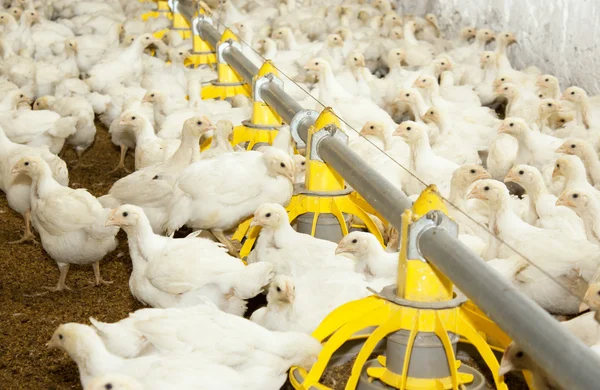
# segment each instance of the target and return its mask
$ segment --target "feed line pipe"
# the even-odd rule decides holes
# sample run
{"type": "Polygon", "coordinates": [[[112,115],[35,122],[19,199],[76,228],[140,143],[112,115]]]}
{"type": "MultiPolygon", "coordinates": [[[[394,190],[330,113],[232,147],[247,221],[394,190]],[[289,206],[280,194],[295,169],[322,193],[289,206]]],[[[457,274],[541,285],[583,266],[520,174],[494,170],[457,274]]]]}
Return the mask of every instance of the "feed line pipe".
{"type": "MultiPolygon", "coordinates": [[[[572,390],[587,390],[596,388],[600,382],[600,358],[531,299],[520,292],[455,237],[441,226],[441,220],[448,217],[439,213],[433,217],[437,222],[435,226],[423,232],[418,238],[417,245],[423,256],[444,274],[537,362],[552,377],[564,388],[572,390]]],[[[406,195],[395,187],[377,171],[370,167],[341,139],[333,136],[333,132],[319,140],[316,149],[319,157],[341,175],[348,184],[397,229],[402,230],[401,214],[413,204],[406,195]]],[[[301,106],[280,87],[280,83],[264,82],[259,86],[261,98],[279,114],[301,141],[307,142],[307,129],[315,123],[315,116],[301,106]]],[[[234,70],[250,84],[258,69],[235,47],[229,45],[222,52],[223,57],[234,70]]],[[[221,38],[218,31],[207,19],[201,19],[191,25],[203,39],[215,48],[221,38]]],[[[188,6],[187,11],[180,7],[185,18],[193,16],[195,10],[188,6]]],[[[180,6],[189,2],[180,0],[180,6]]]]}

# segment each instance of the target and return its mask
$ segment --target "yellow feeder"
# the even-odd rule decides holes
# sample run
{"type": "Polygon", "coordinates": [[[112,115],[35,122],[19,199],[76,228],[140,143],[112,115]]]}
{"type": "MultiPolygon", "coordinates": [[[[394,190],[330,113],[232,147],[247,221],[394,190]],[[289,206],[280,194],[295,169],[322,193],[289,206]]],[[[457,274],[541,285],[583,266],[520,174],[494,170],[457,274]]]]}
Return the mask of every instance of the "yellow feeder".
{"type": "MultiPolygon", "coordinates": [[[[340,130],[339,118],[333,113],[331,108],[325,108],[308,131],[307,154],[307,165],[304,186],[297,190],[287,207],[288,214],[290,222],[294,222],[298,217],[308,213],[312,213],[312,224],[309,233],[314,236],[317,230],[317,224],[322,214],[333,215],[340,227],[342,235],[348,235],[346,215],[354,215],[364,222],[368,230],[376,236],[383,245],[382,236],[376,225],[367,212],[354,201],[352,195],[353,191],[346,186],[343,178],[320,159],[316,150],[316,146],[320,138],[330,135],[347,140],[347,136],[340,130]]],[[[241,224],[233,235],[233,239],[241,242],[245,238],[243,246],[240,252],[240,257],[243,258],[249,254],[258,236],[260,228],[256,227],[249,230],[250,218],[241,224]]]]}
{"type": "Polygon", "coordinates": [[[162,15],[163,15],[169,19],[173,19],[173,15],[170,8],[167,0],[155,0],[157,4],[157,10],[145,13],[141,17],[142,21],[146,21],[151,18],[157,18],[162,15]]]}
{"type": "MultiPolygon", "coordinates": [[[[217,61],[215,52],[213,48],[196,33],[192,33],[192,44],[193,42],[192,54],[190,58],[195,67],[198,67],[200,65],[208,65],[212,67],[217,61]]],[[[197,15],[194,19],[192,23],[194,26],[203,21],[210,21],[210,18],[208,18],[204,9],[200,8],[197,15]]]]}
{"type": "Polygon", "coordinates": [[[256,75],[253,79],[252,93],[253,103],[251,119],[243,121],[241,125],[234,128],[232,144],[237,145],[241,143],[248,142],[246,149],[251,151],[256,145],[265,144],[272,145],[279,129],[283,124],[281,117],[270,107],[265,103],[260,95],[260,88],[263,83],[268,82],[274,82],[283,87],[281,80],[277,78],[278,73],[271,61],[267,60],[261,67],[256,75]]]}
{"type": "MultiPolygon", "coordinates": [[[[394,388],[404,390],[481,389],[485,386],[482,374],[456,360],[456,346],[458,341],[469,343],[475,347],[493,375],[496,388],[502,390],[508,389],[502,378],[498,377],[499,363],[493,351],[502,351],[511,341],[508,336],[462,295],[453,291],[453,283],[422,257],[417,249],[417,236],[426,229],[436,226],[435,211],[447,214],[446,206],[434,186],[430,186],[421,195],[410,210],[406,210],[402,216],[401,245],[397,284],[389,286],[372,296],[345,304],[332,312],[312,334],[325,345],[318,360],[309,372],[294,366],[290,371],[290,381],[295,389],[329,389],[318,383],[332,358],[348,342],[364,342],[357,356],[345,389],[373,390],[394,388]],[[385,353],[369,361],[371,355],[379,350],[385,338],[385,353]]],[[[457,225],[448,218],[441,222],[445,228],[457,234],[457,225]]]]}
{"type": "Polygon", "coordinates": [[[238,37],[230,30],[226,28],[217,46],[217,70],[218,78],[202,88],[202,99],[223,99],[241,94],[246,96],[250,96],[250,87],[244,81],[231,67],[222,57],[223,50],[229,45],[236,46],[240,49],[238,37]]]}

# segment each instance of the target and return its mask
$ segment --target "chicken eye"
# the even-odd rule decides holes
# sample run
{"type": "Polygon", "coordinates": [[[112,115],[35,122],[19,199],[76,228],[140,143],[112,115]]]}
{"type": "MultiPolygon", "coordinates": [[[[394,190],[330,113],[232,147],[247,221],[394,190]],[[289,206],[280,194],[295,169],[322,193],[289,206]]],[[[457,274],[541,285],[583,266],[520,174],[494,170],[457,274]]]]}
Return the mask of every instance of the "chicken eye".
{"type": "Polygon", "coordinates": [[[490,34],[487,32],[485,32],[486,37],[488,35],[490,34]]]}
{"type": "Polygon", "coordinates": [[[520,351],[516,353],[516,357],[518,358],[522,358],[524,355],[525,354],[521,351],[520,351]]]}
{"type": "Polygon", "coordinates": [[[279,292],[281,292],[281,288],[280,287],[276,287],[276,291],[279,292]]]}
{"type": "Polygon", "coordinates": [[[444,66],[445,66],[445,62],[441,62],[441,65],[444,66]]]}
{"type": "Polygon", "coordinates": [[[522,171],[521,169],[519,172],[519,175],[523,175],[524,173],[523,169],[522,171]]]}
{"type": "Polygon", "coordinates": [[[197,125],[202,126],[203,122],[201,121],[197,121],[197,125]]]}
{"type": "Polygon", "coordinates": [[[571,146],[572,149],[576,148],[576,146],[577,145],[573,144],[571,146]]]}
{"type": "Polygon", "coordinates": [[[547,78],[546,77],[545,82],[549,82],[549,79],[547,78]]]}
{"type": "Polygon", "coordinates": [[[507,38],[509,38],[509,35],[507,34],[504,36],[507,38]]]}
{"type": "Polygon", "coordinates": [[[370,128],[372,131],[374,128],[374,126],[371,125],[370,128]]]}
{"type": "Polygon", "coordinates": [[[548,107],[552,107],[553,105],[550,103],[547,104],[548,107]]]}
{"type": "Polygon", "coordinates": [[[358,61],[359,60],[355,57],[354,56],[354,61],[358,61]]]}
{"type": "Polygon", "coordinates": [[[153,180],[157,180],[159,177],[159,175],[155,175],[152,179],[153,180]]]}
{"type": "Polygon", "coordinates": [[[573,193],[572,198],[576,199],[580,196],[578,194],[574,194],[573,193]]]}
{"type": "Polygon", "coordinates": [[[25,162],[24,164],[25,166],[29,166],[31,164],[29,162],[25,162]]]}
{"type": "Polygon", "coordinates": [[[271,215],[271,214],[270,212],[265,215],[268,219],[271,215]]]}
{"type": "Polygon", "coordinates": [[[476,172],[476,170],[475,169],[471,169],[470,172],[471,174],[475,174],[476,172]]]}
{"type": "Polygon", "coordinates": [[[19,95],[20,98],[24,98],[24,95],[22,94],[19,95]]]}
{"type": "Polygon", "coordinates": [[[571,95],[575,95],[575,94],[574,90],[572,93],[571,91],[571,95]]]}
{"type": "Polygon", "coordinates": [[[556,165],[556,168],[560,168],[560,164],[558,162],[556,165]]]}
{"type": "Polygon", "coordinates": [[[284,168],[286,167],[285,163],[281,162],[283,163],[280,163],[280,165],[283,169],[284,168]]]}
{"type": "Polygon", "coordinates": [[[122,215],[123,217],[127,217],[128,216],[128,212],[123,212],[122,215]]]}
{"type": "Polygon", "coordinates": [[[490,187],[489,186],[485,186],[484,189],[485,191],[489,191],[490,189],[490,187]]]}
{"type": "Polygon", "coordinates": [[[62,334],[59,334],[59,339],[62,340],[64,338],[62,334]]]}
{"type": "Polygon", "coordinates": [[[154,97],[155,97],[155,94],[154,93],[149,96],[154,97]]]}
{"type": "Polygon", "coordinates": [[[490,56],[488,55],[485,57],[488,59],[490,59],[490,56]]]}
{"type": "Polygon", "coordinates": [[[133,116],[132,115],[131,120],[136,120],[136,118],[137,117],[133,116]]]}
{"type": "Polygon", "coordinates": [[[111,390],[113,387],[114,386],[110,383],[108,383],[104,386],[106,390],[111,390]]]}
{"type": "Polygon", "coordinates": [[[307,163],[304,161],[302,162],[301,163],[302,167],[303,166],[307,163]]]}
{"type": "Polygon", "coordinates": [[[509,127],[510,125],[510,127],[514,127],[514,123],[510,123],[509,127]]]}
{"type": "Polygon", "coordinates": [[[183,55],[184,53],[183,52],[179,52],[179,55],[183,55]]]}
{"type": "Polygon", "coordinates": [[[357,239],[353,239],[352,242],[352,243],[356,244],[357,243],[357,239]]]}
{"type": "Polygon", "coordinates": [[[411,127],[407,127],[406,129],[407,131],[411,131],[412,128],[411,127]]]}
{"type": "Polygon", "coordinates": [[[407,92],[406,97],[410,97],[410,93],[408,93],[407,92]]]}

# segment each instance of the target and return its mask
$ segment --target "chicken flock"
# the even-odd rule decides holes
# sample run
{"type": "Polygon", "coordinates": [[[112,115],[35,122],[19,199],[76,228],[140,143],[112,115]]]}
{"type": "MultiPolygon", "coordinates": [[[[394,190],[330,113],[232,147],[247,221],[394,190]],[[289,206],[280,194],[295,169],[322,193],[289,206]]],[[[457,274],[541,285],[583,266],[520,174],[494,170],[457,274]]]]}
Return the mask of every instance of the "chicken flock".
{"type": "MultiPolygon", "coordinates": [[[[58,326],[48,345],[65,350],[78,366],[84,389],[280,389],[291,366],[312,367],[322,346],[311,334],[333,309],[397,281],[398,232],[382,225],[388,243],[384,249],[370,232],[352,231],[337,244],[296,232],[284,208],[294,194],[294,185],[304,182],[305,158],[294,151],[288,127],[282,127],[273,145],[250,151],[229,142],[234,128],[252,116],[252,102],[242,95],[223,100],[201,100],[201,87],[218,76],[210,66],[187,67],[193,43],[172,29],[159,39],[152,34],[172,25],[164,15],[144,21],[140,18],[156,4],[121,0],[17,0],[1,2],[0,121],[0,186],[11,208],[23,217],[24,236],[13,244],[38,242],[59,267],[59,278],[50,291],[67,290],[69,265],[92,265],[95,286],[113,283],[101,278],[101,260],[116,248],[119,229],[127,234],[132,267],[129,285],[132,296],[150,308],[138,310],[115,324],[90,319],[92,325],[69,323],[58,326]],[[116,170],[127,173],[98,199],[84,189],[69,189],[69,171],[60,151],[72,147],[78,159],[68,163],[71,170],[86,164],[86,151],[95,141],[98,120],[105,126],[121,158],[116,170]],[[239,259],[240,244],[230,234],[247,218],[262,229],[246,264],[239,259]],[[247,300],[266,293],[267,305],[248,314],[247,300]],[[127,152],[135,153],[134,173],[124,165],[127,152]],[[183,226],[193,231],[184,238],[174,237],[183,226]]],[[[245,54],[258,66],[270,58],[281,73],[286,91],[306,108],[331,107],[340,118],[350,147],[401,191],[414,198],[431,183],[448,202],[451,217],[459,224],[459,238],[511,283],[552,314],[573,316],[600,303],[600,99],[575,86],[562,90],[558,79],[535,67],[514,70],[507,54],[517,35],[467,25],[455,39],[443,36],[435,15],[400,15],[389,0],[310,1],[225,0],[202,3],[204,9],[239,36],[245,54]]],[[[505,351],[500,373],[527,368],[540,388],[558,388],[540,367],[514,343],[505,351]]],[[[598,325],[590,312],[563,323],[593,349],[600,351],[598,325]]]]}

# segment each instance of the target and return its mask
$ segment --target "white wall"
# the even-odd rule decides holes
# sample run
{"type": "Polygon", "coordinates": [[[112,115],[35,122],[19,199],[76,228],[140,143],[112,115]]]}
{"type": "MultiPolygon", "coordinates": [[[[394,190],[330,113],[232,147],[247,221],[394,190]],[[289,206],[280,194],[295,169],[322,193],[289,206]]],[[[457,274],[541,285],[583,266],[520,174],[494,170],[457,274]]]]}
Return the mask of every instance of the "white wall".
{"type": "Polygon", "coordinates": [[[571,85],[583,86],[591,94],[600,94],[600,0],[594,0],[399,0],[399,10],[421,16],[428,12],[434,13],[438,18],[441,27],[448,37],[454,37],[457,31],[468,24],[479,28],[488,27],[495,31],[510,31],[515,32],[521,46],[512,46],[508,51],[514,67],[520,69],[532,65],[538,66],[544,73],[549,73],[558,77],[563,89],[571,85]]]}

